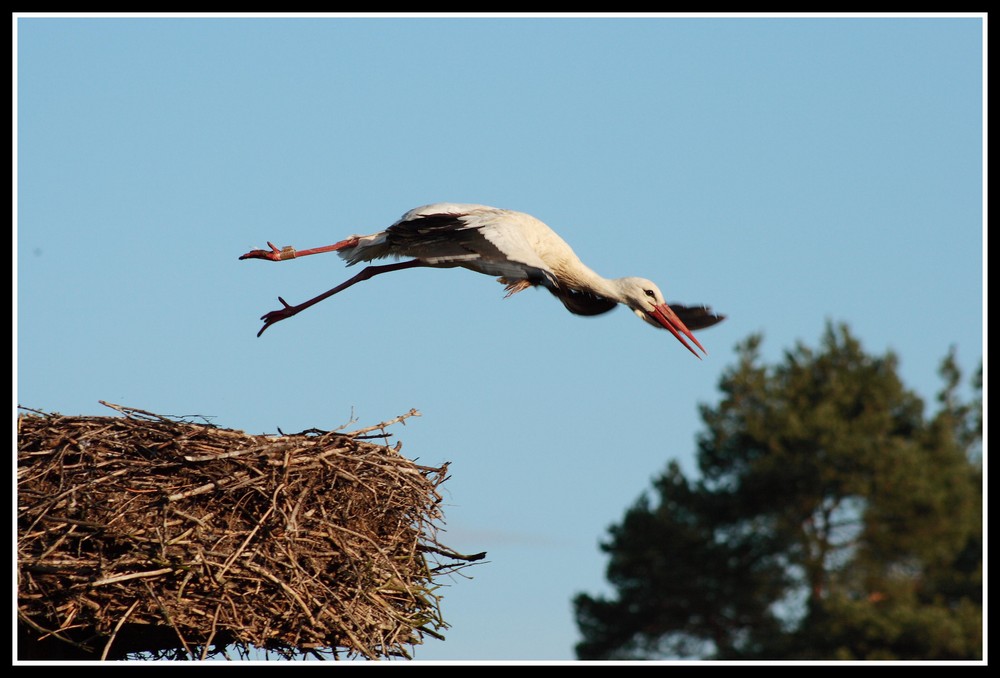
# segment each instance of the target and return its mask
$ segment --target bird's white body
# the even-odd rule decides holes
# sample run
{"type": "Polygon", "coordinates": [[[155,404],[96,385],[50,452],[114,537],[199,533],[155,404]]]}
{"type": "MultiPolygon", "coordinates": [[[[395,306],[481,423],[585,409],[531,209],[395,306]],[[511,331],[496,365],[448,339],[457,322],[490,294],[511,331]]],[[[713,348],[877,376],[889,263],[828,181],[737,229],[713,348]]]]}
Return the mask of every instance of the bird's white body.
{"type": "Polygon", "coordinates": [[[459,267],[498,277],[510,295],[533,286],[543,286],[559,299],[570,312],[580,315],[596,315],[609,311],[618,304],[627,305],[639,317],[655,326],[667,329],[694,353],[685,340],[685,335],[704,350],[684,322],[696,329],[707,327],[723,319],[704,307],[692,308],[675,305],[676,313],[665,301],[660,289],[648,279],[633,277],[607,279],[586,266],[567,243],[545,223],[526,213],[468,203],[434,203],[410,210],[386,229],[369,235],[354,235],[331,246],[297,252],[291,248],[280,250],[269,243],[271,251],[255,250],[241,257],[279,260],[334,250],[350,265],[388,258],[409,258],[406,262],[382,266],[370,266],[352,279],[320,296],[294,307],[281,300],[286,308],[264,315],[264,328],[356,283],[384,272],[420,266],[444,268],[459,267]]]}

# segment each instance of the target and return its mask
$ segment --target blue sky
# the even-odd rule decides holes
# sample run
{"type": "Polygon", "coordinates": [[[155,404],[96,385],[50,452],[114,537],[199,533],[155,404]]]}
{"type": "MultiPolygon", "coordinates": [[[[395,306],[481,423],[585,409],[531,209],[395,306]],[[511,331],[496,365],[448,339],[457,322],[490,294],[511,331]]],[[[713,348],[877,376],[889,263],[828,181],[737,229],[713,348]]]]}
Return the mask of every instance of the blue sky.
{"type": "Polygon", "coordinates": [[[846,322],[870,354],[897,353],[902,379],[934,409],[939,363],[953,345],[967,377],[978,367],[984,346],[983,17],[407,17],[16,17],[15,402],[65,414],[114,415],[99,399],[165,414],[209,416],[219,426],[259,433],[373,424],[417,408],[423,415],[393,429],[406,455],[432,465],[450,461],[442,542],[461,552],[488,551],[489,561],[448,582],[443,603],[448,638],[414,648],[417,660],[571,660],[578,637],[570,602],[575,593],[609,593],[599,541],[672,459],[693,474],[699,404],[717,404],[719,376],[735,362],[734,347],[752,333],[764,334],[763,357],[772,364],[799,340],[816,347],[827,321],[846,322]],[[708,304],[729,318],[698,336],[710,354],[702,361],[622,308],[597,319],[573,316],[545,291],[530,290],[507,300],[493,279],[462,270],[411,270],[375,278],[254,336],[279,295],[297,304],[354,274],[332,253],[283,263],[237,260],[268,241],[307,249],[383,228],[412,207],[438,201],[473,202],[529,212],[559,231],[588,265],[608,277],[639,275],[656,281],[671,302],[708,304]]]}

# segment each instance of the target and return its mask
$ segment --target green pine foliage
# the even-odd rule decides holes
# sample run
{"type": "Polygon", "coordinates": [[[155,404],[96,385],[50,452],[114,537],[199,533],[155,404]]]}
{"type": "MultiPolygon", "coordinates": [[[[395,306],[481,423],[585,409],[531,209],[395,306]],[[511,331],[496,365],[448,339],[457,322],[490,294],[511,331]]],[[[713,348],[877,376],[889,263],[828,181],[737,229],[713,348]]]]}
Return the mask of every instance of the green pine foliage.
{"type": "Polygon", "coordinates": [[[952,352],[942,361],[938,412],[927,419],[923,401],[899,380],[895,355],[869,356],[845,326],[828,324],[817,350],[799,344],[776,365],[761,365],[759,335],[751,336],[738,348],[738,361],[721,379],[722,400],[716,407],[701,406],[705,430],[698,436],[699,479],[688,479],[673,462],[654,483],[655,500],[644,494],[611,531],[602,549],[610,558],[606,576],[618,594],[612,599],[579,594],[573,602],[582,639],[576,648],[580,659],[676,658],[794,660],[970,660],[982,658],[982,368],[971,383],[978,397],[965,403],[958,393],[962,378],[952,352]]]}

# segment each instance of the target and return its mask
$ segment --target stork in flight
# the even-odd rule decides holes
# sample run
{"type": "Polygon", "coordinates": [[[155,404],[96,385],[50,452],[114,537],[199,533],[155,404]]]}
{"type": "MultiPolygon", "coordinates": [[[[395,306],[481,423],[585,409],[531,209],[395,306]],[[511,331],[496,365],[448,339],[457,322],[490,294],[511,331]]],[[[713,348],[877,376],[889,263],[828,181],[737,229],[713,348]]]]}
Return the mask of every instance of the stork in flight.
{"type": "Polygon", "coordinates": [[[385,230],[369,235],[354,235],[333,245],[298,251],[289,246],[280,249],[268,241],[269,250],[252,250],[238,258],[278,261],[335,250],[349,265],[392,257],[410,259],[396,263],[369,266],[346,282],[294,307],[278,297],[283,308],[262,315],[263,324],[258,337],[270,326],[358,283],[383,273],[417,267],[451,268],[460,267],[493,276],[506,286],[507,297],[533,286],[544,286],[572,313],[585,316],[602,314],[621,304],[628,306],[639,317],[654,326],[668,330],[695,356],[701,358],[684,337],[689,339],[703,352],[707,353],[690,331],[709,327],[725,319],[704,306],[694,307],[666,303],[660,289],[649,280],[636,277],[609,279],[600,276],[584,264],[565,241],[543,222],[525,213],[473,204],[435,203],[410,210],[385,230]]]}

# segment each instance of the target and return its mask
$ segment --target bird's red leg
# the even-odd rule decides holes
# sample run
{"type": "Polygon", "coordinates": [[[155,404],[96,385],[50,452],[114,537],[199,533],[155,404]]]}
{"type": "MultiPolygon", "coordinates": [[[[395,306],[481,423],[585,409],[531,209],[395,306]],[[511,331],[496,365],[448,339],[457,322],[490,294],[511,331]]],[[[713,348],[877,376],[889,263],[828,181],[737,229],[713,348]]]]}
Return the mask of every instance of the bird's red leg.
{"type": "Polygon", "coordinates": [[[429,265],[418,259],[398,263],[379,266],[368,266],[356,275],[343,283],[307,301],[295,306],[289,305],[282,297],[277,298],[284,308],[265,314],[260,318],[264,321],[264,325],[257,334],[258,338],[269,327],[277,322],[290,317],[306,309],[319,302],[344,290],[353,285],[383,273],[429,265]]]}
{"type": "Polygon", "coordinates": [[[359,237],[353,236],[332,245],[304,250],[295,250],[291,245],[280,249],[270,242],[267,243],[269,250],[256,249],[240,256],[239,260],[250,259],[263,259],[277,261],[301,257],[313,254],[340,250],[357,245],[359,237]]]}

